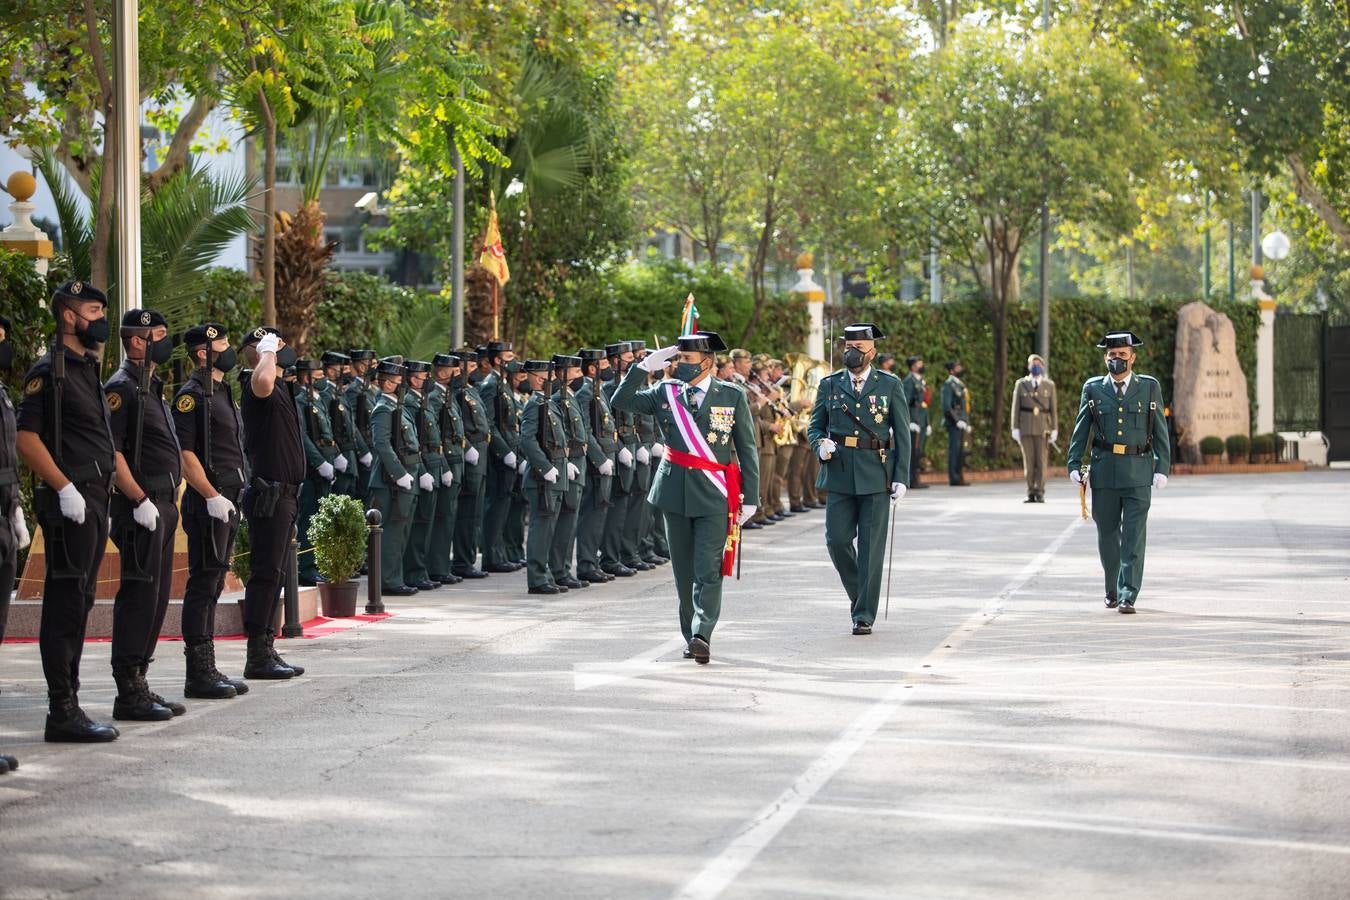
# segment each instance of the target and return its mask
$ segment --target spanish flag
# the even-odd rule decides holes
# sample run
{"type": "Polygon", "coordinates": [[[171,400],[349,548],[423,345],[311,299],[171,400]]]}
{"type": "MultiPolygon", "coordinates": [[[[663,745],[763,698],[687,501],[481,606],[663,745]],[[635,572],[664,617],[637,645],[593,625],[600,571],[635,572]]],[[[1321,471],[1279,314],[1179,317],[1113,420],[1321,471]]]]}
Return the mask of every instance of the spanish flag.
{"type": "Polygon", "coordinates": [[[684,305],[681,317],[680,333],[682,336],[696,334],[698,330],[699,313],[695,304],[694,296],[691,292],[687,297],[684,305]]]}
{"type": "Polygon", "coordinates": [[[490,195],[490,214],[482,242],[483,249],[478,260],[479,264],[496,278],[498,285],[504,285],[511,279],[501,240],[495,203],[495,195],[490,195]]]}

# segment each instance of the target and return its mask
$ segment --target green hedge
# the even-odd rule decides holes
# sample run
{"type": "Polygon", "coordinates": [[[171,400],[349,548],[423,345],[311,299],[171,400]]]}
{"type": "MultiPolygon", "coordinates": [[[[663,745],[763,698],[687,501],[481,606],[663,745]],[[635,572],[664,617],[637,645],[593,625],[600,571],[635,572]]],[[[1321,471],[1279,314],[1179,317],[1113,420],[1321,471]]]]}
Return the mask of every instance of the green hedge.
{"type": "MultiPolygon", "coordinates": [[[[995,459],[987,448],[991,426],[1008,432],[1009,421],[991,422],[994,347],[986,307],[979,301],[965,300],[943,304],[880,302],[868,301],[831,309],[826,331],[835,332],[850,321],[875,321],[890,335],[881,348],[901,358],[917,353],[927,361],[927,377],[936,397],[945,375],[944,362],[960,358],[966,371],[965,380],[972,392],[974,445],[969,465],[976,469],[1021,467],[1020,453],[1007,439],[1005,451],[995,459]]],[[[1082,297],[1053,299],[1051,305],[1051,349],[1047,370],[1059,389],[1059,453],[1051,453],[1056,462],[1063,461],[1076,413],[1082,384],[1088,378],[1105,373],[1101,353],[1095,346],[1107,330],[1133,330],[1144,342],[1136,365],[1137,371],[1157,377],[1169,402],[1173,392],[1172,375],[1177,310],[1192,299],[1170,298],[1131,301],[1082,297]]],[[[1229,316],[1235,327],[1239,360],[1248,380],[1249,400],[1255,396],[1255,347],[1260,314],[1253,303],[1211,300],[1209,306],[1229,316]]],[[[1026,356],[1034,351],[1039,311],[1033,303],[1022,303],[1009,311],[1007,391],[1025,371],[1026,356]]],[[[938,414],[932,421],[935,430],[924,454],[939,471],[945,467],[946,437],[938,414]]]]}

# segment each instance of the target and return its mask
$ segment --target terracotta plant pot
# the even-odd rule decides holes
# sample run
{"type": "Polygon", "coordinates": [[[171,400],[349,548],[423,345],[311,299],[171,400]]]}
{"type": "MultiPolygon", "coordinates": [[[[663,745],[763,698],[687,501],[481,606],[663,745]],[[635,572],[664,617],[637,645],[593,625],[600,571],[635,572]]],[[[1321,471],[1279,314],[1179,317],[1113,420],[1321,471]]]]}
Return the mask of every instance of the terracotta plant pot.
{"type": "Polygon", "coordinates": [[[1275,461],[1275,456],[1273,452],[1271,453],[1265,453],[1255,454],[1252,461],[1256,464],[1273,464],[1275,461]]]}
{"type": "Polygon", "coordinates": [[[1218,465],[1222,463],[1223,458],[1223,454],[1202,454],[1203,465],[1218,465]]]}
{"type": "Polygon", "coordinates": [[[328,618],[350,617],[355,615],[356,611],[359,583],[353,579],[338,584],[322,583],[318,585],[323,613],[328,618]]]}
{"type": "Polygon", "coordinates": [[[1229,465],[1248,464],[1248,456],[1245,452],[1238,455],[1228,454],[1227,461],[1229,465]]]}

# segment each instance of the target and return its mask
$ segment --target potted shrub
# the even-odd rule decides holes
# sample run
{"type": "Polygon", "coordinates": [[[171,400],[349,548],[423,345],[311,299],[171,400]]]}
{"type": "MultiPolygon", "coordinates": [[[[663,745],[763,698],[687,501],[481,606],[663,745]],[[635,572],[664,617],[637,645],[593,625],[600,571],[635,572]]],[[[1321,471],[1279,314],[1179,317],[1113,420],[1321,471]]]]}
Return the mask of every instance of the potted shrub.
{"type": "Polygon", "coordinates": [[[1251,440],[1251,454],[1253,463],[1266,464],[1274,462],[1275,458],[1274,445],[1274,436],[1270,434],[1258,434],[1251,440]]]}
{"type": "Polygon", "coordinates": [[[364,508],[360,501],[344,495],[330,494],[320,500],[319,506],[309,525],[308,538],[314,549],[316,565],[325,580],[318,585],[324,615],[330,617],[348,617],[355,614],[359,584],[353,578],[361,566],[366,552],[367,532],[364,508]]]}
{"type": "Polygon", "coordinates": [[[1243,464],[1247,462],[1250,449],[1250,439],[1245,435],[1238,434],[1228,437],[1225,443],[1228,456],[1229,465],[1243,464]]]}
{"type": "Polygon", "coordinates": [[[1200,441],[1200,450],[1204,465],[1216,465],[1221,463],[1224,449],[1224,442],[1218,436],[1207,436],[1200,441]]]}

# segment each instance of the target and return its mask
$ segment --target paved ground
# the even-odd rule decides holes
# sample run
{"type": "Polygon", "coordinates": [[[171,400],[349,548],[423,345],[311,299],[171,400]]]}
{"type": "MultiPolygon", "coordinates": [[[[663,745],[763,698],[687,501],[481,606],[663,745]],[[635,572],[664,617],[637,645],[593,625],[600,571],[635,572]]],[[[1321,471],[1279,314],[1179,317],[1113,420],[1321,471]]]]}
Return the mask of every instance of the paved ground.
{"type": "MultiPolygon", "coordinates": [[[[0,744],[22,756],[21,772],[0,777],[0,895],[7,897],[716,897],[1115,897],[1334,898],[1350,890],[1350,471],[1301,475],[1181,478],[1155,499],[1145,590],[1134,618],[1102,610],[1092,525],[1077,523],[1077,496],[1056,485],[1046,506],[1022,506],[1016,484],[915,492],[901,504],[891,614],[871,638],[854,638],[823,544],[821,512],[754,534],[706,669],[680,659],[668,569],[552,601],[526,596],[514,575],[394,603],[395,618],[318,640],[289,642],[282,649],[312,673],[229,702],[197,702],[175,722],[127,727],[118,743],[90,748],[41,744],[42,689],[35,645],[7,645],[0,654],[0,744]]],[[[105,643],[86,652],[85,707],[106,718],[113,698],[105,643]]],[[[178,644],[166,645],[156,668],[164,694],[182,671],[178,644]]],[[[225,668],[240,671],[242,643],[221,643],[225,668]]]]}

